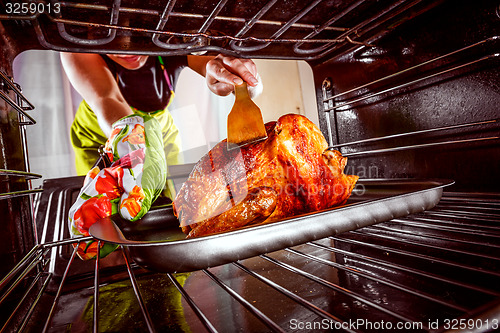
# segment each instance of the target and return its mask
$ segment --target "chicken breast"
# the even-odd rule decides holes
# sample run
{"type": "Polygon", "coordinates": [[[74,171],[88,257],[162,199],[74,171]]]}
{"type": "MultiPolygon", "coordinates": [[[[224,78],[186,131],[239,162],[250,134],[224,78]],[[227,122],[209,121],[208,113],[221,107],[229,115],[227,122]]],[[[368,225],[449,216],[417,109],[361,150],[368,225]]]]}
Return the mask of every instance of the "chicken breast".
{"type": "Polygon", "coordinates": [[[304,116],[293,114],[281,116],[278,121],[266,123],[268,139],[236,149],[228,149],[226,140],[219,143],[196,164],[187,181],[183,184],[174,201],[174,212],[180,221],[181,229],[190,237],[196,237],[214,233],[227,231],[253,224],[273,222],[290,216],[322,210],[345,203],[354,188],[358,176],[343,174],[347,159],[336,150],[327,150],[328,145],[320,130],[304,116]]]}

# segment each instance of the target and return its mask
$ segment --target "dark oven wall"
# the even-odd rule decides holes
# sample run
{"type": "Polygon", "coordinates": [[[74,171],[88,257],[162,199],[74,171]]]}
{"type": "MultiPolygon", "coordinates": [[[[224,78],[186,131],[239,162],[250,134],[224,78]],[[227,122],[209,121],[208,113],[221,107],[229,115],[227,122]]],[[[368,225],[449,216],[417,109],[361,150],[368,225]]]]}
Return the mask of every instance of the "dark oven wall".
{"type": "MultiPolygon", "coordinates": [[[[331,136],[331,144],[350,142],[364,139],[495,119],[500,117],[500,76],[498,54],[500,42],[497,37],[500,23],[498,1],[445,1],[411,21],[386,28],[391,31],[372,43],[375,47],[359,47],[346,55],[337,56],[333,54],[329,61],[313,64],[321,128],[325,136],[331,136]],[[405,72],[383,80],[379,79],[401,71],[405,72]],[[418,66],[408,71],[403,70],[418,66]]],[[[497,121],[475,126],[467,126],[357,144],[338,148],[349,157],[348,172],[356,173],[363,178],[445,178],[455,180],[454,190],[483,191],[497,191],[500,183],[500,150],[498,138],[500,131],[497,121]],[[409,149],[382,151],[386,148],[416,146],[409,149]],[[439,144],[450,141],[454,143],[439,144]]]]}
{"type": "Polygon", "coordinates": [[[35,238],[31,222],[31,199],[27,196],[29,187],[26,178],[17,172],[26,172],[25,156],[22,149],[23,141],[22,136],[23,130],[20,124],[19,114],[10,103],[16,103],[16,95],[12,88],[12,62],[15,56],[19,51],[5,33],[4,28],[0,21],[0,76],[0,89],[1,93],[0,104],[0,206],[2,231],[0,235],[0,277],[4,276],[31,250],[35,243],[35,238]],[[26,221],[26,223],[19,222],[26,221]]]}

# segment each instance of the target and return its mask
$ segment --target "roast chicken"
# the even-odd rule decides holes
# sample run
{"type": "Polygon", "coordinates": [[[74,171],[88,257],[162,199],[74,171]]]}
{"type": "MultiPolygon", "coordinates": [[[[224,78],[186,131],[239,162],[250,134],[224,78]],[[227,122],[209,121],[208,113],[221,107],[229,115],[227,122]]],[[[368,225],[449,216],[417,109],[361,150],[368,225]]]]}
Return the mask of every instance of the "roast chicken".
{"type": "Polygon", "coordinates": [[[351,194],[358,177],[353,175],[345,175],[343,171],[347,161],[338,151],[327,149],[327,142],[318,128],[303,115],[289,114],[266,124],[267,139],[235,149],[229,149],[226,140],[219,143],[196,164],[188,179],[180,189],[174,201],[174,213],[178,217],[182,230],[190,238],[226,231],[254,224],[272,222],[296,215],[320,210],[343,204],[351,194]]]}

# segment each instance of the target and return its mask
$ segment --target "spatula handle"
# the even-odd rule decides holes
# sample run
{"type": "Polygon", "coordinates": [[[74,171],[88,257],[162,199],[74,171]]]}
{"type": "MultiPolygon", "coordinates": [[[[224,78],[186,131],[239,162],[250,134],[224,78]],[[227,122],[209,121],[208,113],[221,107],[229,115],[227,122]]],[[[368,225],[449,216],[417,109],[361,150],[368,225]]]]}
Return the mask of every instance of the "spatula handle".
{"type": "Polygon", "coordinates": [[[244,81],[243,83],[239,85],[235,85],[235,95],[237,99],[239,98],[250,99],[250,98],[246,81],[245,83],[244,81]]]}

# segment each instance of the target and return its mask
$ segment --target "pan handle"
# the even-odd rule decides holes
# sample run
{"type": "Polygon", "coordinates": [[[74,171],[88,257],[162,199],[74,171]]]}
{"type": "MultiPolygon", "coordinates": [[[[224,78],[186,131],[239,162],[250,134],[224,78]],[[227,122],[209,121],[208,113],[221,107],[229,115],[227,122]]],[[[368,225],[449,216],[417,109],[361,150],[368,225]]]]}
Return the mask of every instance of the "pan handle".
{"type": "Polygon", "coordinates": [[[107,217],[100,220],[93,224],[89,229],[90,235],[97,239],[110,243],[118,244],[123,245],[136,245],[140,244],[144,245],[144,242],[141,242],[129,240],[125,237],[118,226],[113,221],[112,217],[107,217]]]}

